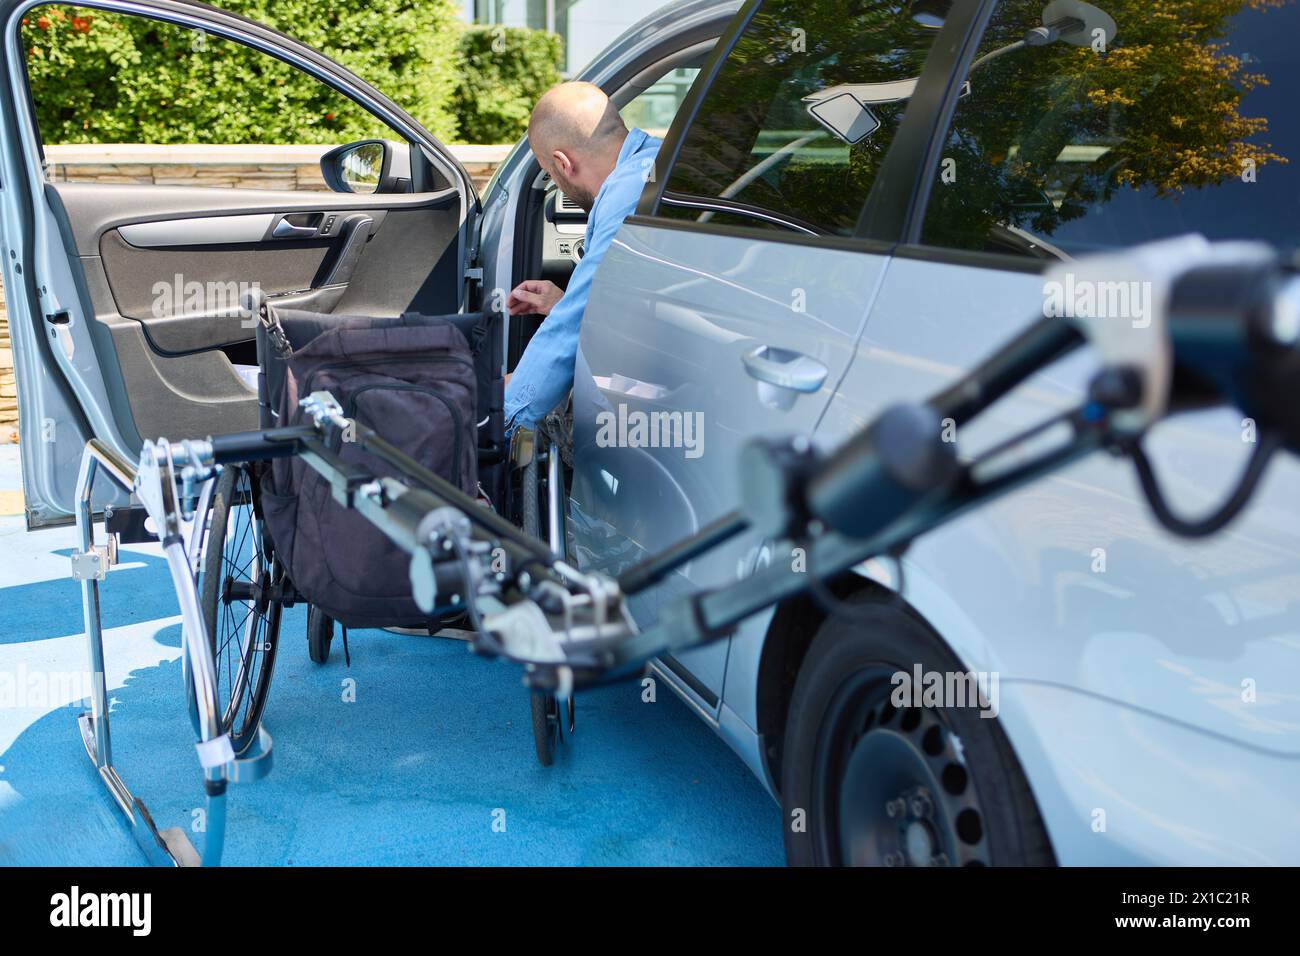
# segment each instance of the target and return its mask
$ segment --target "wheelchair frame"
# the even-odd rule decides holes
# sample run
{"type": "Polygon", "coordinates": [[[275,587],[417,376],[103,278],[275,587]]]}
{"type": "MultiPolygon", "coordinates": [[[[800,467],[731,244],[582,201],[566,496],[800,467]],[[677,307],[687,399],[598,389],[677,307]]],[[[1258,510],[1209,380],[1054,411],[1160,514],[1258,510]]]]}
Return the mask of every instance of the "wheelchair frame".
{"type": "MultiPolygon", "coordinates": [[[[563,547],[562,525],[548,529],[549,544],[524,533],[357,422],[344,418],[330,395],[318,392],[306,401],[317,425],[268,429],[200,442],[146,442],[137,465],[129,463],[100,441],[91,439],[84,452],[78,479],[76,521],[80,547],[72,557],[73,576],[81,585],[88,658],[92,676],[91,710],[77,717],[88,755],[143,851],[152,863],[178,866],[219,865],[224,843],[226,785],[263,778],[272,768],[272,738],[262,725],[253,744],[238,757],[222,726],[213,646],[199,598],[197,577],[206,544],[209,504],[223,465],[234,465],[297,454],[330,481],[335,499],[360,510],[401,548],[427,558],[424,608],[432,612],[439,592],[462,594],[465,609],[475,613],[469,585],[482,597],[484,581],[461,578],[450,584],[444,575],[449,563],[459,563],[470,538],[455,514],[470,514],[492,540],[502,542],[514,560],[540,568],[562,564],[550,547],[563,547]],[[144,803],[125,784],[113,763],[99,595],[115,549],[95,544],[92,501],[95,482],[102,474],[136,496],[157,529],[182,615],[182,670],[199,737],[196,745],[207,803],[202,854],[197,851],[182,828],[159,829],[144,803]],[[391,479],[376,479],[330,450],[329,431],[346,428],[368,450],[389,462],[426,489],[412,488],[391,479]],[[440,529],[448,531],[441,550],[422,548],[417,542],[440,529]],[[450,496],[459,512],[428,489],[450,496]]],[[[560,514],[561,458],[553,448],[547,451],[548,515],[560,514]]],[[[527,467],[537,468],[534,445],[527,441],[527,467]]],[[[572,698],[566,702],[569,731],[573,728],[572,698]]],[[[533,692],[551,693],[554,688],[539,686],[533,692]]]]}
{"type": "Polygon", "coordinates": [[[91,679],[91,710],[78,715],[78,723],[84,746],[101,779],[124,816],[134,838],[152,864],[182,866],[219,865],[224,842],[226,785],[263,778],[272,767],[272,739],[263,726],[258,728],[258,738],[245,754],[237,759],[228,737],[222,732],[214,658],[197,592],[196,575],[204,543],[204,520],[217,476],[215,472],[200,480],[194,469],[177,461],[194,457],[188,442],[179,457],[167,442],[146,443],[138,466],[133,466],[102,443],[92,439],[86,446],[78,478],[76,520],[80,550],[72,555],[73,577],[80,582],[91,679]],[[181,827],[159,830],[143,801],[133,795],[113,764],[99,597],[99,588],[110,565],[110,548],[95,545],[92,504],[94,483],[101,471],[123,488],[139,495],[157,528],[180,607],[182,619],[182,668],[196,718],[199,739],[196,744],[206,799],[203,854],[199,854],[181,827]],[[192,499],[187,516],[177,497],[178,491],[192,499]]]}

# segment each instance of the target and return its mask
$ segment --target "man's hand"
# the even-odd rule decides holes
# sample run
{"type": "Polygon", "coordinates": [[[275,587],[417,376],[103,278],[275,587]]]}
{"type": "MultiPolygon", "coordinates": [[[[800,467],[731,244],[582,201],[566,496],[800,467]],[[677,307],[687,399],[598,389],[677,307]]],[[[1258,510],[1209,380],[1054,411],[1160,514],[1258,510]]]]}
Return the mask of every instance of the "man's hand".
{"type": "Polygon", "coordinates": [[[511,315],[533,314],[548,315],[563,295],[563,291],[552,282],[541,280],[526,280],[512,291],[507,302],[507,309],[511,315]]]}

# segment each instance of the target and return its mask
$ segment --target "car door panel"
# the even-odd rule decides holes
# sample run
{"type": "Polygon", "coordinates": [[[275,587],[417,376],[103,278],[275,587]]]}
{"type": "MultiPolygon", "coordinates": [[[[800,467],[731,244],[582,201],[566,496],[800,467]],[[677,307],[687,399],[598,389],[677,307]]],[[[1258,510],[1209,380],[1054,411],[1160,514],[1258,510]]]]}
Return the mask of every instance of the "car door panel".
{"type": "Polygon", "coordinates": [[[204,322],[176,322],[186,297],[161,298],[156,284],[182,276],[185,283],[256,285],[269,295],[291,297],[293,307],[329,311],[343,303],[350,310],[399,315],[402,311],[455,312],[460,289],[455,277],[460,198],[453,189],[419,196],[373,196],[364,204],[339,202],[344,197],[331,193],[266,194],[251,190],[185,189],[185,197],[166,195],[173,187],[128,187],[62,183],[48,188],[56,192],[72,229],[83,264],[99,257],[117,313],[150,323],[149,335],[161,353],[186,352],[250,339],[248,325],[232,315],[224,325],[211,314],[194,316],[204,322]],[[275,236],[280,224],[312,223],[319,234],[305,238],[275,236]],[[136,214],[122,222],[118,211],[128,204],[136,214]],[[144,219],[140,207],[159,210],[144,219]],[[225,213],[227,209],[267,211],[225,213]],[[348,250],[354,240],[360,249],[348,250]]]}
{"type": "Polygon", "coordinates": [[[260,216],[270,213],[302,213],[325,210],[341,213],[415,209],[447,203],[459,193],[455,189],[443,189],[420,193],[380,194],[345,194],[322,191],[294,191],[226,188],[206,186],[151,185],[62,182],[46,184],[46,189],[56,194],[76,214],[68,219],[77,252],[82,255],[96,255],[102,233],[132,223],[192,219],[196,218],[260,216]]]}
{"type": "MultiPolygon", "coordinates": [[[[886,259],[827,244],[795,244],[705,229],[685,228],[658,220],[632,219],[621,229],[596,276],[583,324],[579,370],[575,378],[575,532],[580,558],[602,555],[621,566],[694,533],[703,525],[736,508],[740,498],[739,452],[754,436],[812,432],[847,367],[886,259]],[[630,428],[657,415],[696,416],[702,427],[697,447],[638,447],[630,428]],[[825,370],[818,384],[784,387],[756,378],[750,356],[763,347],[778,358],[801,357],[825,370]]],[[[745,577],[767,561],[791,560],[751,532],[695,562],[663,584],[632,599],[631,609],[641,624],[654,619],[660,606],[686,593],[745,577]]],[[[679,659],[711,694],[722,699],[728,641],[679,655],[679,659]]],[[[751,640],[765,628],[766,615],[740,629],[739,640],[751,640]]],[[[743,720],[753,721],[753,704],[741,702],[743,720]]]]}
{"type": "Polygon", "coordinates": [[[51,183],[46,190],[54,195],[81,254],[79,258],[94,320],[107,327],[134,429],[141,438],[169,434],[218,434],[257,427],[256,397],[234,371],[232,356],[251,361],[252,326],[239,307],[239,293],[254,286],[285,305],[327,312],[342,308],[351,314],[396,315],[408,310],[440,314],[457,311],[460,288],[456,273],[461,199],[454,189],[423,195],[348,197],[328,192],[273,194],[252,190],[51,183]],[[310,238],[276,237],[279,224],[313,224],[317,234],[310,238]]]}
{"type": "MultiPolygon", "coordinates": [[[[264,248],[257,244],[151,247],[141,248],[126,241],[120,230],[111,230],[103,236],[98,266],[102,267],[112,302],[104,302],[126,318],[140,322],[151,345],[164,356],[216,348],[249,340],[251,328],[245,317],[236,314],[237,296],[219,311],[216,303],[199,303],[197,310],[187,301],[186,286],[202,290],[219,288],[256,286],[271,297],[315,287],[334,244],[327,240],[286,243],[264,248]]],[[[96,263],[93,257],[82,257],[83,268],[96,263]]]]}

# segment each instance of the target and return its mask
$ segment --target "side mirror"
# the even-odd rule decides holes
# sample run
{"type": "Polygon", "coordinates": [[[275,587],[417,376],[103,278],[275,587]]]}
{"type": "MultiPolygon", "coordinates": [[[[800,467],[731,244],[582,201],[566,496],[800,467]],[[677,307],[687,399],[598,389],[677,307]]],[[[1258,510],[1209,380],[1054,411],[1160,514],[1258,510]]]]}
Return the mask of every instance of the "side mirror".
{"type": "Polygon", "coordinates": [[[374,139],[355,142],[331,150],[322,156],[320,162],[323,178],[331,191],[358,194],[393,193],[408,192],[411,187],[409,148],[405,145],[385,140],[374,139]]]}

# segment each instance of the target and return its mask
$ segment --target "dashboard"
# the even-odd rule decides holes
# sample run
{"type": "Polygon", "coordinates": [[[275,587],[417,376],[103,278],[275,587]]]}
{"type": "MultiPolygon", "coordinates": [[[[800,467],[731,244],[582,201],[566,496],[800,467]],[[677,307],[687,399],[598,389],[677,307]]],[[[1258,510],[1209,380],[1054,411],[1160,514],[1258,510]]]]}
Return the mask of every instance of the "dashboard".
{"type": "Polygon", "coordinates": [[[566,287],[568,280],[584,252],[584,240],[588,219],[587,213],[560,190],[553,182],[547,186],[543,209],[542,264],[542,278],[554,282],[562,288],[566,287]]]}

